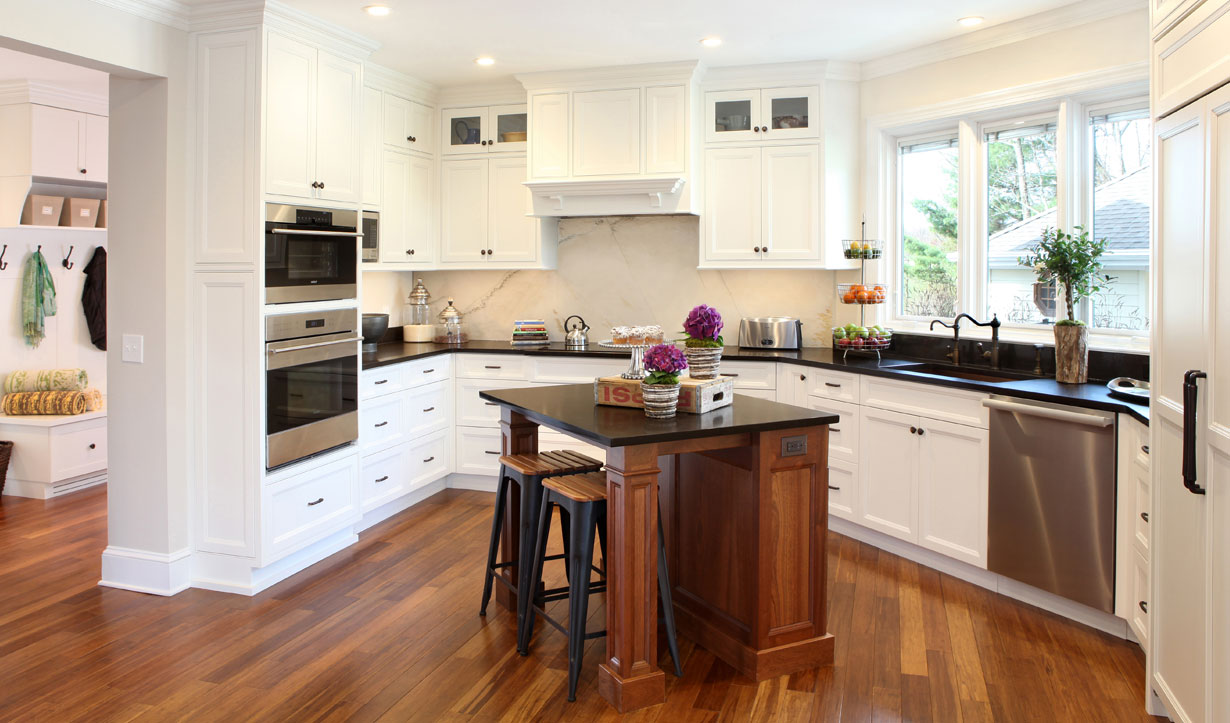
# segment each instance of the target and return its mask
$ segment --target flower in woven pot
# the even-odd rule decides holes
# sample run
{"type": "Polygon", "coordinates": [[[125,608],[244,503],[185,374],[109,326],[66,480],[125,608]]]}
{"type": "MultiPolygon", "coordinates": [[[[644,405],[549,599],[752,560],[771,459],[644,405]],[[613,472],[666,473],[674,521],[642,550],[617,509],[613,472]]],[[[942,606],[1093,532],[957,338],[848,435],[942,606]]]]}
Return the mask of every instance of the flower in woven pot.
{"type": "Polygon", "coordinates": [[[668,418],[676,415],[680,389],[679,374],[688,368],[688,362],[683,352],[672,344],[658,344],[645,351],[643,364],[648,374],[642,381],[642,394],[646,416],[653,418],[668,418]]]}
{"type": "Polygon", "coordinates": [[[721,315],[716,308],[701,304],[691,310],[684,322],[685,344],[685,352],[690,370],[689,375],[695,379],[712,379],[717,378],[724,341],[721,332],[724,325],[721,315]]]}

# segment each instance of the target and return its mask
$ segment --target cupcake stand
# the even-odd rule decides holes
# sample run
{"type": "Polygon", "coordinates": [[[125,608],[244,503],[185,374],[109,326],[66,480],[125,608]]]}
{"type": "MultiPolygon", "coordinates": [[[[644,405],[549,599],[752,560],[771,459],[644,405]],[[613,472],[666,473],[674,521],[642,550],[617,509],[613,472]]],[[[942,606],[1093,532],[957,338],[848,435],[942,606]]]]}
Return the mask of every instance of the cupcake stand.
{"type": "Polygon", "coordinates": [[[611,339],[599,342],[599,347],[615,350],[626,350],[631,352],[631,356],[629,368],[621,374],[621,378],[632,380],[643,380],[647,375],[643,365],[644,351],[656,344],[615,344],[611,339]]]}

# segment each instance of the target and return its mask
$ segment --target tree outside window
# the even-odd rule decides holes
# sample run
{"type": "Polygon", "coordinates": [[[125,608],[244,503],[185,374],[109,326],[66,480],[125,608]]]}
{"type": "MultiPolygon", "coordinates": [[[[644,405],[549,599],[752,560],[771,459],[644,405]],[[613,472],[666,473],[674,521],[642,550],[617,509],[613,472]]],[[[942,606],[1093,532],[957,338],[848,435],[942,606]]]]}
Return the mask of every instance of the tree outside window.
{"type": "Polygon", "coordinates": [[[907,316],[944,317],[955,316],[958,303],[958,171],[959,153],[955,136],[936,141],[899,146],[899,186],[901,190],[900,223],[902,250],[900,313],[907,316]]]}

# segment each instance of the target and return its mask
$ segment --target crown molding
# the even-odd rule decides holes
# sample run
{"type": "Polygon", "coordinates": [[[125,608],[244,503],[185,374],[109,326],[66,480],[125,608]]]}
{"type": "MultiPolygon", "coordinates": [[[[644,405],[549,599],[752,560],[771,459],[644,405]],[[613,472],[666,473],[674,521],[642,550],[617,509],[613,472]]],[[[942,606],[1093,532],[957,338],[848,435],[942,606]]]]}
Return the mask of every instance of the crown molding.
{"type": "Polygon", "coordinates": [[[1003,46],[1080,25],[1128,13],[1147,10],[1147,0],[1085,0],[1074,4],[979,30],[938,42],[863,62],[861,66],[861,79],[866,80],[1003,46]]]}
{"type": "Polygon", "coordinates": [[[380,43],[369,37],[323,20],[317,17],[293,8],[278,0],[264,0],[266,25],[295,34],[323,47],[336,49],[341,52],[345,52],[358,60],[363,61],[381,47],[380,43]]]}
{"type": "Polygon", "coordinates": [[[437,98],[439,90],[436,86],[393,69],[366,61],[364,65],[364,84],[380,90],[404,95],[412,99],[422,100],[434,103],[437,98]]]}
{"type": "Polygon", "coordinates": [[[513,79],[509,78],[503,81],[448,87],[440,90],[437,97],[439,107],[443,108],[488,105],[523,104],[527,103],[527,90],[513,79]]]}
{"type": "Polygon", "coordinates": [[[8,105],[30,103],[104,116],[109,114],[109,100],[107,95],[81,91],[36,80],[20,79],[0,81],[0,105],[8,105]]]}
{"type": "Polygon", "coordinates": [[[186,3],[179,0],[92,0],[97,3],[136,16],[180,30],[187,31],[190,25],[191,7],[186,3]]]}
{"type": "Polygon", "coordinates": [[[517,74],[515,77],[527,91],[538,91],[552,89],[608,88],[620,83],[639,84],[666,82],[675,83],[689,83],[696,77],[701,67],[697,59],[678,62],[640,64],[517,74]]]}

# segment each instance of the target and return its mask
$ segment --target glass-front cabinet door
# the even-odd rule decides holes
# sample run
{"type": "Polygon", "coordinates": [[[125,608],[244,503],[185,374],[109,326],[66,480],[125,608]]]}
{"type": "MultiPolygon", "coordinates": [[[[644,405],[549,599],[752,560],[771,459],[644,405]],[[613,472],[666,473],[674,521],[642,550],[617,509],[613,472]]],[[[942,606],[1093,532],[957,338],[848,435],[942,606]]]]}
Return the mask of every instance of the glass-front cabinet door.
{"type": "Polygon", "coordinates": [[[819,128],[818,107],[818,86],[799,87],[766,89],[761,91],[760,107],[761,111],[760,136],[763,140],[769,140],[818,137],[819,128]]]}
{"type": "Polygon", "coordinates": [[[705,138],[707,142],[745,141],[760,139],[760,100],[761,92],[757,89],[743,91],[706,92],[705,138]]]}
{"type": "Polygon", "coordinates": [[[486,106],[471,108],[451,108],[442,110],[442,139],[441,150],[442,154],[466,154],[486,152],[489,132],[486,106]]]}
{"type": "Polygon", "coordinates": [[[493,106],[489,108],[488,115],[493,132],[487,134],[488,145],[487,150],[491,152],[527,152],[528,123],[527,104],[519,105],[493,106]]]}

